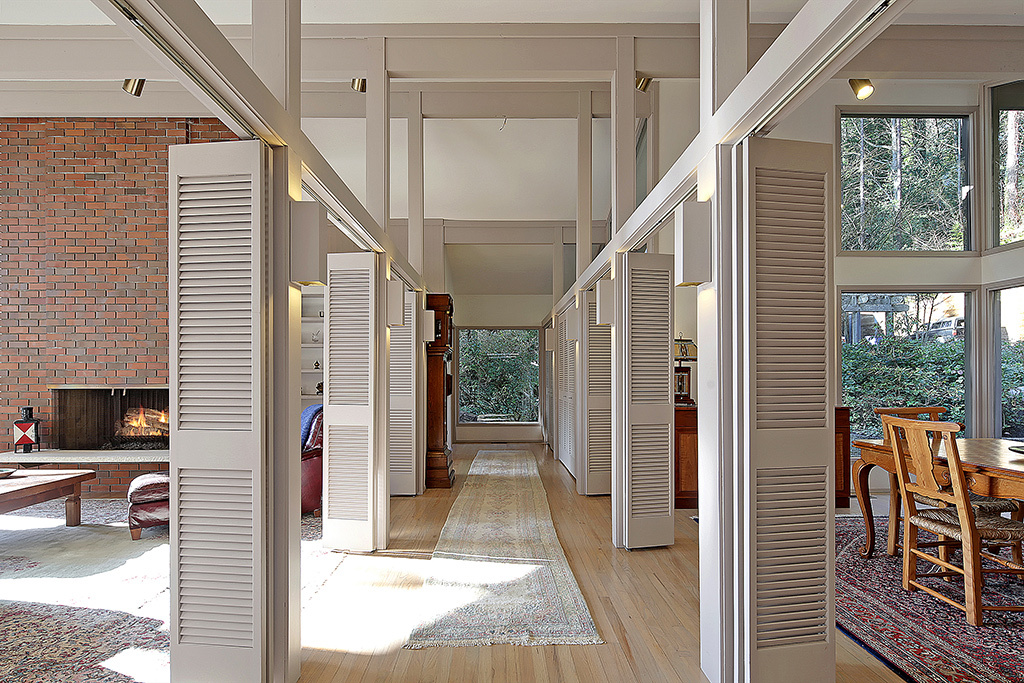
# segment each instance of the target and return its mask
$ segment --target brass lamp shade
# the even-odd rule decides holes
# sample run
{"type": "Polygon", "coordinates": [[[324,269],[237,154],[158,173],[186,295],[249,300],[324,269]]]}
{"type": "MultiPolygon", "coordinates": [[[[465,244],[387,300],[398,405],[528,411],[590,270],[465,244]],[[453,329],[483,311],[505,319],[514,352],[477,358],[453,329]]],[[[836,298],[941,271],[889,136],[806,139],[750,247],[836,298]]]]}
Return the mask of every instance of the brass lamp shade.
{"type": "Polygon", "coordinates": [[[362,93],[366,93],[366,78],[353,78],[351,81],[351,86],[354,91],[362,93]]]}
{"type": "Polygon", "coordinates": [[[635,83],[637,91],[638,90],[646,93],[653,79],[649,77],[637,77],[635,83]]]}
{"type": "Polygon", "coordinates": [[[135,97],[140,97],[142,93],[145,83],[145,79],[137,78],[130,78],[124,80],[122,88],[125,92],[135,97]]]}
{"type": "Polygon", "coordinates": [[[863,100],[871,96],[874,90],[873,85],[869,79],[849,79],[849,83],[855,94],[858,100],[863,100]]]}

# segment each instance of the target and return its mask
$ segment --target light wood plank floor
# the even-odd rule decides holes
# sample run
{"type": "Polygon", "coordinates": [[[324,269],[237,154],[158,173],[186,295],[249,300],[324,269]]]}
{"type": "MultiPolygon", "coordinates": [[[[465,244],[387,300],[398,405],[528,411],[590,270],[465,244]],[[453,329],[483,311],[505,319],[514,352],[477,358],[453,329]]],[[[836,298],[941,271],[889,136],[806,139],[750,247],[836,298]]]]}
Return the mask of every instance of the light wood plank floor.
{"type": "MultiPolygon", "coordinates": [[[[387,554],[423,557],[431,552],[472,459],[480,449],[529,448],[537,457],[558,536],[605,644],[597,646],[525,646],[504,645],[473,648],[434,648],[392,651],[369,655],[304,648],[301,681],[305,683],[519,681],[537,683],[564,681],[625,683],[629,681],[699,683],[707,680],[699,668],[699,635],[697,525],[690,518],[696,511],[676,511],[676,544],[670,548],[629,552],[614,549],[610,541],[611,515],[609,498],[577,496],[574,481],[543,445],[459,444],[454,453],[458,479],[453,490],[430,489],[421,497],[392,499],[392,542],[387,554]]],[[[838,634],[837,679],[840,683],[898,683],[902,680],[842,634],[838,634]]],[[[338,605],[339,618],[345,618],[344,605],[338,605]]]]}

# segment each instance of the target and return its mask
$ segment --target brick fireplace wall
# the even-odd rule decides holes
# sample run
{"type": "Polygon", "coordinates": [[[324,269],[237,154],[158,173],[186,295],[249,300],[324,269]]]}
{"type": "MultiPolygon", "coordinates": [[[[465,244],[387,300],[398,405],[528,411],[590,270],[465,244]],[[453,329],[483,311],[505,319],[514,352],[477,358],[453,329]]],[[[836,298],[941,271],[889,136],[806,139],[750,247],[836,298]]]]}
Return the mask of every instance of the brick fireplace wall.
{"type": "MultiPolygon", "coordinates": [[[[13,449],[12,424],[23,406],[33,406],[42,423],[44,447],[49,436],[50,396],[48,384],[166,384],[168,380],[168,337],[167,150],[169,145],[235,139],[234,135],[215,118],[0,118],[0,346],[0,452],[13,449]]],[[[109,483],[97,479],[94,488],[123,491],[123,473],[112,471],[109,483]]]]}

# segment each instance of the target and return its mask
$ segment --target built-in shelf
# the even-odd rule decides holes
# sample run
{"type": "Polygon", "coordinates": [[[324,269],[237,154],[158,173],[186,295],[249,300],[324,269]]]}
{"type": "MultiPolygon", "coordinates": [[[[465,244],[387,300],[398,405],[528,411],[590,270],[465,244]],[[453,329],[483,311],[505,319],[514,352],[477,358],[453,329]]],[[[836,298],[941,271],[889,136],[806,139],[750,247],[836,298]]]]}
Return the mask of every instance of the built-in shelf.
{"type": "Polygon", "coordinates": [[[324,322],[324,288],[320,286],[303,286],[301,298],[301,334],[300,345],[301,349],[300,394],[304,405],[323,399],[323,395],[315,393],[316,386],[323,382],[324,346],[323,342],[324,322]],[[310,341],[314,334],[321,339],[317,342],[310,341]],[[311,367],[318,362],[322,365],[319,369],[311,367]]]}

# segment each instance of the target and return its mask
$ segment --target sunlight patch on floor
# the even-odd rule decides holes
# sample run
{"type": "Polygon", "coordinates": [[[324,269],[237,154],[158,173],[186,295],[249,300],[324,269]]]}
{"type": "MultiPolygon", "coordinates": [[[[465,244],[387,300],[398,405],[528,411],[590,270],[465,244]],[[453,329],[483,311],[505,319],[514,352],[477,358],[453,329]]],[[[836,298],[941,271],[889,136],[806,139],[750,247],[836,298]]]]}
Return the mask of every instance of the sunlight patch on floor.
{"type": "Polygon", "coordinates": [[[135,648],[131,648],[122,651],[99,664],[105,668],[131,678],[140,683],[169,683],[170,679],[169,660],[166,652],[160,652],[135,648]]]}
{"type": "Polygon", "coordinates": [[[302,647],[366,654],[381,653],[401,649],[415,630],[458,608],[466,606],[488,594],[488,586],[522,579],[538,569],[539,565],[516,562],[478,561],[442,558],[416,559],[388,556],[344,555],[336,570],[314,594],[304,596],[302,619],[302,647]]]}

